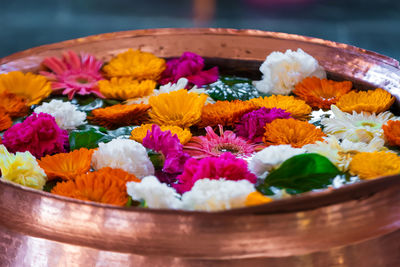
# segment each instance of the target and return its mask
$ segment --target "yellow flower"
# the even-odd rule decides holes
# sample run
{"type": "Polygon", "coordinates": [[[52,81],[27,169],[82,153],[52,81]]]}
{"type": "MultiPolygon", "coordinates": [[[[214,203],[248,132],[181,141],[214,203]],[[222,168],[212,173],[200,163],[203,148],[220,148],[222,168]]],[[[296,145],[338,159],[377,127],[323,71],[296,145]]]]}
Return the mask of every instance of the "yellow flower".
{"type": "MultiPolygon", "coordinates": [[[[171,131],[172,135],[177,135],[178,138],[183,145],[185,144],[191,139],[192,135],[189,129],[184,129],[180,127],[171,125],[162,125],[160,127],[163,132],[167,131],[171,131]]],[[[138,142],[142,143],[143,139],[147,134],[147,131],[151,130],[153,124],[143,124],[139,127],[137,127],[132,130],[130,139],[132,139],[138,142]]]]}
{"type": "Polygon", "coordinates": [[[274,200],[270,198],[263,195],[259,192],[258,191],[254,191],[247,196],[245,203],[246,206],[252,206],[265,204],[270,202],[274,200]]]}
{"type": "Polygon", "coordinates": [[[361,92],[352,91],[342,96],[336,104],[342,111],[350,113],[354,111],[358,113],[365,112],[378,114],[389,109],[392,104],[394,103],[395,99],[390,93],[380,88],[374,89],[376,90],[360,91],[361,92]]]}
{"type": "Polygon", "coordinates": [[[185,128],[189,127],[195,124],[200,120],[202,109],[207,98],[207,95],[203,94],[199,95],[197,93],[189,92],[182,88],[181,90],[165,93],[155,96],[153,96],[148,100],[151,107],[149,114],[152,122],[158,125],[173,125],[185,128]]]}
{"type": "Polygon", "coordinates": [[[136,98],[146,96],[151,94],[156,86],[156,81],[150,80],[145,80],[139,81],[134,79],[130,77],[122,77],[118,78],[114,77],[110,80],[99,80],[98,84],[100,91],[105,98],[110,98],[122,100],[126,100],[132,98],[136,98]]]}
{"type": "Polygon", "coordinates": [[[166,67],[165,60],[157,57],[151,53],[146,52],[142,52],[139,50],[134,50],[130,49],[123,53],[119,54],[114,58],[105,66],[103,68],[107,75],[111,77],[131,77],[135,79],[142,80],[148,79],[153,80],[157,80],[166,67]]]}
{"type": "Polygon", "coordinates": [[[306,102],[300,99],[298,99],[292,96],[277,95],[273,95],[268,97],[262,97],[256,98],[249,100],[250,102],[256,104],[259,108],[263,107],[268,108],[279,108],[291,113],[291,116],[298,119],[305,119],[310,114],[312,110],[310,106],[306,104],[306,102]]]}
{"type": "Polygon", "coordinates": [[[42,190],[47,180],[45,172],[40,168],[34,156],[29,152],[23,152],[25,153],[17,152],[15,155],[8,152],[4,145],[0,145],[0,167],[3,179],[29,187],[42,190]]]}
{"type": "Polygon", "coordinates": [[[349,167],[351,175],[358,175],[362,179],[374,179],[383,176],[395,175],[400,173],[400,157],[396,154],[392,152],[386,152],[382,151],[380,152],[365,152],[359,153],[355,155],[350,163],[349,167]]]}
{"type": "Polygon", "coordinates": [[[17,96],[27,100],[26,105],[30,106],[38,103],[45,98],[49,96],[52,91],[50,82],[43,76],[30,73],[25,74],[19,71],[16,71],[5,74],[0,74],[0,93],[7,92],[17,95],[17,96]]]}

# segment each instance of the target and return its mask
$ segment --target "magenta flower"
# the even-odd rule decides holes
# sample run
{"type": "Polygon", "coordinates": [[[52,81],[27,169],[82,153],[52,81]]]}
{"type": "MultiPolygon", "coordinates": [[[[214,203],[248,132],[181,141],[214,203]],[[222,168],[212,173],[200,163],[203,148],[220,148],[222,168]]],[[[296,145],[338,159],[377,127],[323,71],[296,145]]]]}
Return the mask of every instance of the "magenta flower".
{"type": "Polygon", "coordinates": [[[32,115],[26,118],[24,122],[20,123],[14,125],[5,132],[3,136],[3,143],[9,151],[13,153],[18,152],[23,152],[28,151],[37,158],[39,158],[45,155],[66,152],[66,148],[69,144],[68,137],[68,132],[59,128],[53,116],[45,113],[38,113],[40,114],[33,113],[32,115]]]}
{"type": "Polygon", "coordinates": [[[161,75],[161,77],[158,82],[162,85],[169,83],[176,83],[179,79],[183,77],[188,79],[190,87],[194,85],[198,86],[198,87],[215,82],[218,78],[218,68],[214,67],[208,70],[203,70],[204,66],[204,59],[200,56],[194,53],[190,52],[184,52],[180,58],[174,59],[167,61],[167,66],[161,75]]]}
{"type": "Polygon", "coordinates": [[[265,131],[264,127],[265,127],[266,123],[269,123],[276,119],[280,118],[284,119],[291,118],[291,114],[282,109],[276,108],[268,109],[262,106],[262,108],[250,112],[243,115],[239,123],[236,124],[236,131],[237,135],[245,138],[253,142],[262,142],[262,138],[265,131]]]}
{"type": "Polygon", "coordinates": [[[86,53],[81,53],[80,58],[74,51],[69,51],[63,54],[62,60],[52,57],[47,58],[43,61],[43,65],[50,69],[53,72],[46,72],[42,71],[41,74],[47,77],[52,83],[52,89],[57,92],[62,90],[62,94],[68,95],[69,99],[73,98],[74,94],[87,95],[92,93],[102,98],[104,97],[100,92],[97,86],[98,81],[103,79],[99,71],[104,63],[93,56],[86,53]]]}
{"type": "Polygon", "coordinates": [[[230,153],[224,153],[219,157],[209,157],[198,160],[192,158],[187,161],[184,167],[184,172],[177,177],[178,183],[173,185],[176,190],[181,194],[187,191],[190,191],[196,181],[205,178],[214,179],[218,179],[222,178],[235,181],[244,179],[249,181],[254,184],[258,178],[248,170],[247,162],[245,160],[237,158],[230,153]]]}
{"type": "Polygon", "coordinates": [[[229,152],[236,156],[249,156],[255,152],[254,145],[240,137],[236,136],[236,134],[231,131],[223,131],[223,127],[218,124],[220,135],[217,135],[211,127],[209,126],[205,128],[206,132],[206,136],[200,136],[192,137],[188,143],[184,147],[184,151],[193,157],[199,159],[211,156],[218,156],[225,152],[229,152]]]}
{"type": "Polygon", "coordinates": [[[164,158],[164,161],[162,170],[167,173],[180,173],[183,171],[183,167],[185,163],[190,157],[189,155],[183,152],[183,147],[178,138],[177,135],[172,135],[170,130],[163,132],[158,125],[153,125],[151,131],[148,131],[146,136],[143,140],[142,144],[147,148],[151,149],[159,153],[161,153],[164,158]]]}

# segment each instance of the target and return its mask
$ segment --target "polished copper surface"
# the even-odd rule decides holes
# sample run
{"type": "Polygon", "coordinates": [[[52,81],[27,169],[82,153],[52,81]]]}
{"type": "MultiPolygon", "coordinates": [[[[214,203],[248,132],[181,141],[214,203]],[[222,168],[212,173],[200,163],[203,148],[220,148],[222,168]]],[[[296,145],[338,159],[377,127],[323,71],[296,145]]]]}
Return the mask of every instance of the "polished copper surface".
{"type": "MultiPolygon", "coordinates": [[[[0,181],[0,262],[5,266],[130,266],[144,265],[153,266],[208,266],[217,264],[239,266],[246,264],[276,266],[400,266],[400,176],[393,176],[347,186],[336,190],[304,194],[295,198],[277,201],[261,206],[216,213],[122,208],[70,199],[0,181]]],[[[315,57],[333,78],[350,79],[360,88],[382,87],[400,99],[400,68],[396,60],[351,46],[318,39],[294,35],[248,30],[218,29],[159,29],[103,34],[30,49],[10,56],[0,60],[0,74],[14,70],[37,71],[40,63],[46,56],[59,56],[63,50],[88,51],[105,60],[128,48],[139,48],[163,57],[179,56],[184,51],[196,52],[207,58],[208,63],[218,63],[226,71],[236,70],[256,72],[260,62],[272,51],[301,48],[315,57]]]]}

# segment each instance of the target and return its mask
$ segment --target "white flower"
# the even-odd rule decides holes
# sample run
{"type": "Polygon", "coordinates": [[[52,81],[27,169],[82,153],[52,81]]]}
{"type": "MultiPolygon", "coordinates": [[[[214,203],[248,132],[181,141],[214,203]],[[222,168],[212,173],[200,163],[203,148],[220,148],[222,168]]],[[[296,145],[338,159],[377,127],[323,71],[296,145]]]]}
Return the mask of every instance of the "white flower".
{"type": "Polygon", "coordinates": [[[81,111],[77,110],[77,107],[69,102],[65,102],[58,100],[53,99],[48,103],[44,103],[34,109],[34,113],[46,113],[51,115],[55,118],[56,122],[61,129],[71,130],[85,123],[86,117],[86,113],[81,111]]]}
{"type": "Polygon", "coordinates": [[[378,115],[361,112],[362,113],[356,113],[354,110],[352,114],[343,112],[338,108],[332,104],[331,109],[334,115],[333,117],[329,118],[325,118],[321,120],[321,123],[324,127],[324,132],[335,136],[339,139],[347,139],[352,142],[363,142],[368,143],[375,137],[381,137],[383,133],[382,126],[384,124],[394,116],[393,114],[388,111],[387,112],[383,112],[378,115]]]}
{"type": "Polygon", "coordinates": [[[271,94],[289,95],[294,88],[294,86],[305,78],[311,76],[315,76],[319,78],[325,78],[326,74],[322,67],[318,63],[316,59],[299,48],[297,51],[288,50],[284,53],[278,52],[272,52],[261,65],[260,70],[263,74],[262,80],[254,82],[254,84],[260,93],[271,94]]]}
{"type": "Polygon", "coordinates": [[[235,208],[244,207],[247,196],[256,190],[253,184],[246,180],[233,181],[221,179],[219,180],[211,180],[207,178],[205,179],[201,179],[196,182],[190,191],[183,193],[182,199],[183,209],[190,210],[217,211],[235,208]]]}
{"type": "Polygon", "coordinates": [[[306,152],[306,150],[302,148],[294,148],[289,145],[279,145],[275,146],[270,146],[258,152],[253,156],[249,162],[249,170],[259,177],[264,178],[272,169],[276,168],[286,160],[296,155],[302,154],[306,152]]]}
{"type": "Polygon", "coordinates": [[[184,78],[180,78],[177,82],[178,83],[173,83],[171,82],[167,84],[163,85],[161,85],[157,93],[157,94],[173,92],[173,91],[177,91],[186,87],[188,83],[188,79],[184,78]]]}
{"type": "Polygon", "coordinates": [[[152,208],[157,208],[180,209],[181,207],[181,201],[179,198],[179,194],[176,193],[175,189],[170,187],[165,184],[159,182],[157,178],[153,176],[145,176],[140,183],[134,182],[128,182],[126,186],[127,186],[127,193],[135,200],[139,201],[144,200],[147,207],[152,208]]]}
{"type": "Polygon", "coordinates": [[[100,169],[104,167],[118,168],[126,171],[133,174],[140,179],[146,176],[154,174],[154,168],[147,154],[146,150],[143,145],[135,141],[128,139],[114,139],[108,143],[100,143],[98,149],[93,153],[92,160],[92,167],[96,170],[100,169]]]}

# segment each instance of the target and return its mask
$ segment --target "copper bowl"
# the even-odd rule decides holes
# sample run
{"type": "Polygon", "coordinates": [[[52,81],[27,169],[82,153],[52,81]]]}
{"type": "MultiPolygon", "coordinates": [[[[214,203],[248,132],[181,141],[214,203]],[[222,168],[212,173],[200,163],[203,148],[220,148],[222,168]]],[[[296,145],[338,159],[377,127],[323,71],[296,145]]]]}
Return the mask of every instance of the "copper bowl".
{"type": "MultiPolygon", "coordinates": [[[[400,266],[400,176],[392,176],[346,186],[337,190],[309,193],[261,206],[214,213],[124,208],[70,199],[0,181],[0,266],[111,266],[147,265],[152,266],[191,265],[242,265],[246,264],[271,266],[400,266]]],[[[0,59],[0,74],[15,70],[37,71],[42,60],[49,56],[59,56],[63,50],[87,51],[104,60],[109,60],[112,56],[129,48],[138,48],[166,58],[179,56],[183,51],[191,51],[202,55],[210,65],[218,64],[225,73],[232,72],[258,76],[258,66],[271,51],[301,48],[314,56],[333,78],[352,80],[360,88],[382,87],[400,99],[400,74],[399,63],[393,59],[348,45],[302,36],[253,30],[213,29],[156,29],[103,34],[34,48],[0,59]]]]}

